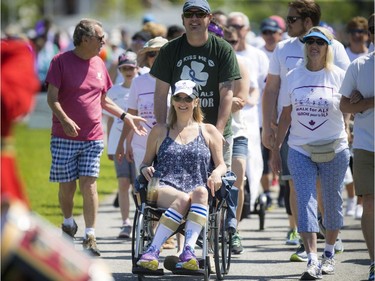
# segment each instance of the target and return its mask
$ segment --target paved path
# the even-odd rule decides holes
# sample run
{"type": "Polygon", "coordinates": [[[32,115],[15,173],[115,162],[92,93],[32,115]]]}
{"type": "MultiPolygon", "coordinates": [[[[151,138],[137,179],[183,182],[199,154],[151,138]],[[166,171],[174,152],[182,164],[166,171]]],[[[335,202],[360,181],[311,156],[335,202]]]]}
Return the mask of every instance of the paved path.
{"type": "MultiPolygon", "coordinates": [[[[233,256],[230,272],[224,280],[298,280],[305,268],[306,264],[302,262],[290,262],[289,257],[295,250],[294,246],[285,246],[285,238],[287,231],[287,216],[284,209],[276,207],[266,213],[265,231],[259,231],[259,219],[255,214],[240,223],[240,232],[245,251],[242,255],[233,256]]],[[[121,223],[120,210],[111,206],[115,195],[111,195],[100,205],[96,231],[98,246],[102,254],[100,258],[108,265],[116,281],[137,280],[137,276],[131,273],[131,240],[121,240],[117,239],[121,223]]],[[[345,226],[341,233],[341,237],[344,243],[345,252],[336,256],[336,274],[332,276],[324,275],[323,280],[331,281],[335,280],[352,281],[367,280],[369,258],[360,227],[360,221],[345,217],[345,226]]],[[[175,276],[165,269],[165,275],[161,277],[146,277],[145,280],[202,280],[204,279],[184,276],[175,276]]],[[[84,226],[83,217],[77,217],[76,221],[79,226],[76,248],[81,249],[81,243],[84,226]]],[[[318,240],[319,256],[324,248],[324,240],[318,240]]],[[[161,254],[161,258],[174,253],[174,250],[164,250],[161,254]]],[[[211,275],[211,280],[215,280],[216,275],[211,275]]]]}

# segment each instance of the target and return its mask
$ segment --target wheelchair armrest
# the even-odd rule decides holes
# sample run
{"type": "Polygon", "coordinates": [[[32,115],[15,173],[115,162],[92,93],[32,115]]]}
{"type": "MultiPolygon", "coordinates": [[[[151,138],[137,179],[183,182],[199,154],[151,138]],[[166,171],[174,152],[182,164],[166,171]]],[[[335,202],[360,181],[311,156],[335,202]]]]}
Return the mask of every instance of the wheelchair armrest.
{"type": "Polygon", "coordinates": [[[146,202],[147,196],[147,190],[148,182],[146,178],[145,178],[143,174],[140,174],[136,179],[134,185],[135,190],[140,194],[141,202],[144,203],[146,202]]]}

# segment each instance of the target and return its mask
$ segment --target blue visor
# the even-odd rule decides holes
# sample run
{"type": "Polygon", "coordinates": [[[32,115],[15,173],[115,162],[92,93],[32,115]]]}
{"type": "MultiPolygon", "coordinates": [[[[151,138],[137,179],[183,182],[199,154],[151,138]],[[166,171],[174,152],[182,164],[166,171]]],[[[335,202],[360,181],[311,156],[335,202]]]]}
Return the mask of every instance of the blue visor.
{"type": "Polygon", "coordinates": [[[316,31],[314,31],[308,34],[303,37],[303,43],[305,43],[306,39],[310,38],[311,37],[317,37],[322,39],[326,41],[328,45],[331,45],[332,44],[331,40],[329,40],[323,33],[316,31]]]}

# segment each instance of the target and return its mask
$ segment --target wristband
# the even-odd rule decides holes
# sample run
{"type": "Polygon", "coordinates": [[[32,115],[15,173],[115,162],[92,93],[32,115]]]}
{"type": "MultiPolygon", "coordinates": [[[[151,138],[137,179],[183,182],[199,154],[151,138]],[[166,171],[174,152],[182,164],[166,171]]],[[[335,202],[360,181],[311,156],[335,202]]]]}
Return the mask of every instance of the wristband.
{"type": "Polygon", "coordinates": [[[126,115],[126,114],[127,113],[123,112],[120,117],[121,120],[124,120],[126,115]]]}
{"type": "Polygon", "coordinates": [[[143,169],[149,167],[146,165],[142,165],[140,168],[140,174],[142,174],[142,171],[143,169]]]}

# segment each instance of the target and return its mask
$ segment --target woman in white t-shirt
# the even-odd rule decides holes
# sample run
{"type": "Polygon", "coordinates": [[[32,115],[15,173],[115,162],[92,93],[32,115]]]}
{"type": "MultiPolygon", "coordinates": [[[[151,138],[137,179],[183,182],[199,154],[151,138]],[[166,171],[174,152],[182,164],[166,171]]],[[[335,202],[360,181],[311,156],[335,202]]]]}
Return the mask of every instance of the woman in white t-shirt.
{"type": "Polygon", "coordinates": [[[343,181],[349,161],[349,152],[344,119],[339,107],[341,95],[339,90],[346,72],[333,64],[332,35],[327,29],[320,27],[313,27],[303,39],[304,43],[305,64],[290,71],[287,75],[287,91],[280,98],[283,108],[280,118],[277,135],[277,141],[274,147],[272,166],[275,173],[281,170],[280,148],[289,126],[290,126],[288,164],[295,187],[297,197],[298,213],[298,229],[303,240],[308,257],[307,269],[300,279],[320,279],[322,274],[333,274],[335,262],[334,257],[334,245],[340,229],[343,225],[342,196],[343,181]],[[317,233],[319,232],[316,183],[319,176],[323,200],[324,212],[323,223],[326,229],[326,243],[321,264],[319,264],[317,252],[317,233]]]}

